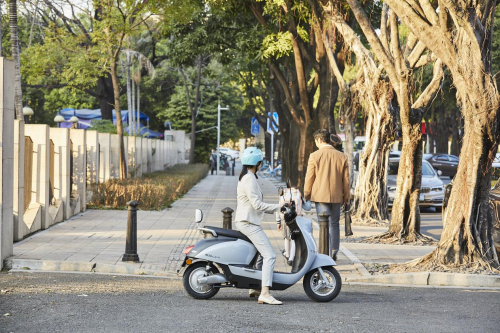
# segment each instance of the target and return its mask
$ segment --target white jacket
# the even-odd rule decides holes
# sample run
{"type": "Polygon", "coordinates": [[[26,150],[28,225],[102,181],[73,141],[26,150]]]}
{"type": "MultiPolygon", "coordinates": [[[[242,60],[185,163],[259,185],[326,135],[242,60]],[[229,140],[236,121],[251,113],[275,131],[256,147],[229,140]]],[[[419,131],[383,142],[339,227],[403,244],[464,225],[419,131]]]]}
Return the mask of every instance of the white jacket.
{"type": "Polygon", "coordinates": [[[277,204],[267,204],[263,202],[263,195],[256,178],[254,174],[249,172],[238,182],[237,193],[237,207],[235,217],[235,221],[238,222],[245,221],[256,225],[260,225],[263,219],[263,213],[273,213],[279,211],[281,205],[277,204]]]}

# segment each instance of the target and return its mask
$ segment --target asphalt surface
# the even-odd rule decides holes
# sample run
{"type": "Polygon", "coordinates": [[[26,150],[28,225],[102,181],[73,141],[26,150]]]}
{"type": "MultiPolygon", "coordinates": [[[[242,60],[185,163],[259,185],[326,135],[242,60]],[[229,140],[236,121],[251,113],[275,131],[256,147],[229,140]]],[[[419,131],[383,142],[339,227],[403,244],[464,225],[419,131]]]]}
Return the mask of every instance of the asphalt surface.
{"type": "Polygon", "coordinates": [[[82,274],[3,272],[0,276],[0,332],[220,332],[453,332],[497,332],[500,324],[500,292],[488,290],[446,289],[359,286],[344,286],[339,296],[331,303],[315,303],[307,298],[300,283],[285,292],[275,292],[275,296],[286,304],[280,306],[258,305],[256,299],[248,298],[246,290],[223,289],[213,298],[206,301],[194,300],[184,292],[181,281],[169,279],[82,274]]]}

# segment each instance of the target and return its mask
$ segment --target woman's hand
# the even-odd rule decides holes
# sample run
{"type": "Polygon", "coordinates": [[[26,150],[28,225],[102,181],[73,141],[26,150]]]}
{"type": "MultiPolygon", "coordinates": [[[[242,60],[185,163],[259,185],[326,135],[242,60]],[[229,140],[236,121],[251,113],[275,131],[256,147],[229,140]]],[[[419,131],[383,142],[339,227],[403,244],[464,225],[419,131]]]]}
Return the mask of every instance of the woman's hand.
{"type": "Polygon", "coordinates": [[[278,230],[281,230],[282,226],[281,224],[278,224],[278,230]]]}

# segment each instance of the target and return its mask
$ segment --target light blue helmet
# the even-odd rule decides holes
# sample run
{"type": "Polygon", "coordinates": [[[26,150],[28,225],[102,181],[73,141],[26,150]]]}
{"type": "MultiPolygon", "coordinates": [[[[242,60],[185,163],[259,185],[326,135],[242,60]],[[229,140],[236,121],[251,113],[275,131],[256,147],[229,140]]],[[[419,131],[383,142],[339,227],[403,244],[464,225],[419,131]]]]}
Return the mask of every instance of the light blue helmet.
{"type": "Polygon", "coordinates": [[[247,147],[243,152],[241,158],[242,164],[245,165],[254,166],[258,164],[258,162],[262,161],[263,159],[263,154],[261,150],[255,147],[247,147]]]}

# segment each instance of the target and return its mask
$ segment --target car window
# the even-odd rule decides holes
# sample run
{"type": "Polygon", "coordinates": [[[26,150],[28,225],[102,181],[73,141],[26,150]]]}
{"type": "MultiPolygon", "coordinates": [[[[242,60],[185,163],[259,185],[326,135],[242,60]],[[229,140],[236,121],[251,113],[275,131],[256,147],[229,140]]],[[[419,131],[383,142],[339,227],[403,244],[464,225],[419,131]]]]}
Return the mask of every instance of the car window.
{"type": "Polygon", "coordinates": [[[435,174],[435,173],[432,167],[427,163],[423,163],[422,166],[422,175],[425,176],[434,176],[435,174]]]}
{"type": "Polygon", "coordinates": [[[457,162],[458,164],[459,160],[458,157],[451,155],[448,156],[450,161],[453,162],[457,162]]]}
{"type": "Polygon", "coordinates": [[[389,167],[388,174],[391,175],[396,175],[398,174],[399,162],[389,162],[389,167]]]}
{"type": "Polygon", "coordinates": [[[445,155],[440,155],[438,156],[437,156],[436,160],[439,161],[448,161],[448,157],[445,155]]]}

